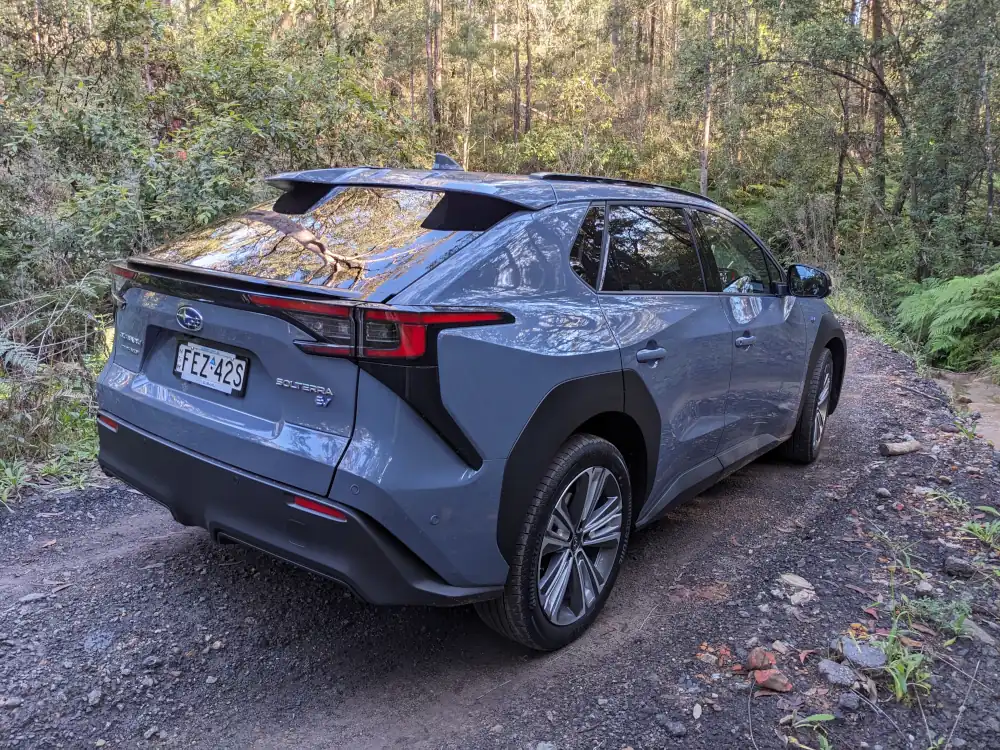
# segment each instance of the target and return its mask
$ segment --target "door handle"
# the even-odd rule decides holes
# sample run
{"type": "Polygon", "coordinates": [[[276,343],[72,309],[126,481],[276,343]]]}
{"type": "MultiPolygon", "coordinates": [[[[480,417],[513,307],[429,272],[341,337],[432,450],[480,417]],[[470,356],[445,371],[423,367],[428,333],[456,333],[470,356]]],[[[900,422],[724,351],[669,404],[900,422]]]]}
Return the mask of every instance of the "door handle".
{"type": "Polygon", "coordinates": [[[746,335],[736,338],[735,343],[735,347],[743,349],[748,349],[753,346],[756,341],[756,337],[752,335],[746,335]]]}
{"type": "Polygon", "coordinates": [[[666,356],[666,350],[661,347],[656,348],[647,348],[637,351],[636,356],[637,361],[641,363],[658,361],[666,356]]]}

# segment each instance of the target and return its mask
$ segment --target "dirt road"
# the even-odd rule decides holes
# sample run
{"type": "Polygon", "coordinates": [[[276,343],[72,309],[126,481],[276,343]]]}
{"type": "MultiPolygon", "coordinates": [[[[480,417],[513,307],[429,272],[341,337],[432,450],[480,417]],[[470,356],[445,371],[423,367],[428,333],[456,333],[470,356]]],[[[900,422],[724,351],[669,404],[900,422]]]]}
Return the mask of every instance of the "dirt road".
{"type": "MultiPolygon", "coordinates": [[[[239,547],[212,545],[204,531],[182,528],[154,503],[121,486],[24,500],[0,521],[0,747],[204,747],[221,748],[538,747],[748,747],[747,683],[692,660],[704,643],[727,643],[737,652],[759,640],[825,644],[859,609],[842,584],[870,565],[840,538],[850,532],[848,508],[876,504],[870,490],[877,464],[875,446],[882,433],[941,419],[941,404],[896,390],[889,377],[913,377],[899,356],[854,333],[845,390],[820,462],[805,469],[765,459],[747,468],[635,538],[625,569],[602,617],[581,641],[554,655],[533,654],[493,636],[468,609],[379,609],[367,606],[330,582],[239,547]],[[771,581],[787,570],[811,579],[826,607],[819,613],[790,614],[767,596],[771,581]],[[696,699],[705,717],[691,716],[696,699]]],[[[758,747],[777,747],[773,702],[754,718],[758,747]]],[[[913,747],[873,712],[870,726],[886,732],[885,747],[913,747]]],[[[869,732],[855,716],[850,731],[869,732]]],[[[970,701],[992,699],[986,690],[970,701]]]]}

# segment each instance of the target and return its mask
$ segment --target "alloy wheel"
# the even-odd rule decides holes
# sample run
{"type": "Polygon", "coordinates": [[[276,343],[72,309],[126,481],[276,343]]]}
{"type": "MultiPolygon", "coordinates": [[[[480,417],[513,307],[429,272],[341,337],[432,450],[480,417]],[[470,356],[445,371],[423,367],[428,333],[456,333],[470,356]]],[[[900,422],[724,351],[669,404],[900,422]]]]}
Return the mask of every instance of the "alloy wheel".
{"type": "Polygon", "coordinates": [[[582,471],[570,482],[557,501],[546,526],[538,561],[537,580],[538,598],[547,620],[558,626],[571,625],[592,610],[614,569],[622,535],[622,502],[620,486],[613,473],[603,466],[593,466],[582,471]]]}
{"type": "Polygon", "coordinates": [[[820,376],[820,389],[816,404],[812,435],[812,451],[817,451],[822,440],[829,411],[832,388],[832,365],[827,361],[820,376]]]}

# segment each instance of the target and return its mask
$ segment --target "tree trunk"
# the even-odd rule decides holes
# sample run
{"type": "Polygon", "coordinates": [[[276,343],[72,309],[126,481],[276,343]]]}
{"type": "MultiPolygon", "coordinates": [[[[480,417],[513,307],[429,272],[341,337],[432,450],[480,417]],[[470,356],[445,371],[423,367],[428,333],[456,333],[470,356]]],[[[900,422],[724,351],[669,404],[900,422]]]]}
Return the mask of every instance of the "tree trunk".
{"type": "Polygon", "coordinates": [[[521,79],[520,56],[520,38],[521,34],[520,19],[520,6],[518,1],[515,5],[516,22],[515,29],[514,64],[514,70],[512,102],[513,136],[516,143],[520,133],[520,114],[521,104],[520,97],[521,79]]]}
{"type": "Polygon", "coordinates": [[[992,122],[990,95],[990,73],[984,58],[981,62],[982,93],[984,113],[984,147],[986,159],[987,191],[987,204],[986,219],[988,223],[992,221],[995,197],[995,159],[994,146],[992,140],[992,122]]]}
{"type": "Polygon", "coordinates": [[[525,135],[530,131],[532,123],[532,59],[531,42],[532,20],[532,15],[530,7],[526,0],[525,5],[525,21],[526,25],[525,42],[525,97],[524,130],[525,135]]]}
{"type": "Polygon", "coordinates": [[[712,67],[714,27],[715,22],[714,11],[710,9],[708,14],[707,29],[708,50],[706,55],[705,70],[706,79],[704,101],[704,121],[700,160],[700,191],[702,195],[708,195],[708,179],[709,157],[712,111],[712,67]]]}
{"type": "Polygon", "coordinates": [[[873,129],[872,165],[874,173],[874,187],[875,199],[879,208],[884,207],[886,190],[885,139],[885,97],[886,93],[883,56],[881,48],[883,37],[883,0],[872,0],[871,6],[872,18],[872,51],[871,66],[876,79],[875,84],[878,93],[873,96],[872,107],[873,129]]]}
{"type": "Polygon", "coordinates": [[[436,98],[434,68],[433,29],[433,21],[432,0],[425,0],[426,27],[425,32],[426,73],[427,106],[428,128],[429,136],[432,148],[436,143],[435,135],[436,127],[436,119],[435,112],[436,98]]]}
{"type": "Polygon", "coordinates": [[[839,223],[842,196],[845,172],[845,166],[849,145],[850,123],[850,87],[846,81],[842,88],[841,98],[842,108],[842,121],[841,134],[839,139],[838,160],[836,179],[834,188],[833,227],[831,235],[832,249],[842,254],[842,250],[837,248],[838,240],[837,227],[839,223]]]}
{"type": "Polygon", "coordinates": [[[467,16],[466,61],[466,99],[464,119],[463,159],[462,163],[464,169],[469,170],[469,155],[471,135],[472,111],[472,79],[473,63],[471,53],[472,9],[472,0],[467,0],[466,5],[467,16]]]}

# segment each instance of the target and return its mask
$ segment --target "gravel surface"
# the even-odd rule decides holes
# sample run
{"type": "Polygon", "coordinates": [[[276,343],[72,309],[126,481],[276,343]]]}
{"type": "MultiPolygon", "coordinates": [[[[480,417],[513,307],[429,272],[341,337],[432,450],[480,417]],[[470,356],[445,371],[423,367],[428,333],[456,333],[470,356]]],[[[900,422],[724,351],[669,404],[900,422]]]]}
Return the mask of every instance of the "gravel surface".
{"type": "Polygon", "coordinates": [[[371,608],[328,581],[240,547],[214,545],[204,531],[178,526],[160,506],[119,484],[25,499],[0,518],[0,748],[165,747],[248,748],[353,747],[565,749],[785,747],[788,735],[819,748],[813,729],[795,729],[783,716],[830,712],[825,728],[833,748],[929,748],[938,737],[955,747],[1000,748],[997,554],[960,529],[983,505],[1000,506],[997,458],[990,447],[954,431],[953,419],[936,385],[917,377],[909,360],[852,331],[848,380],[820,462],[804,469],[767,458],[751,465],[634,538],[623,573],[603,615],[582,640],[555,654],[539,655],[502,641],[480,624],[470,609],[371,608]],[[883,638],[892,624],[891,601],[905,597],[937,612],[961,600],[971,601],[972,617],[958,640],[934,618],[902,622],[912,649],[931,658],[928,693],[897,703],[875,655],[843,645],[840,635],[883,638]],[[922,441],[920,452],[882,459],[877,444],[909,437],[922,441]],[[855,674],[854,688],[832,684],[818,668],[824,658],[855,674]],[[746,676],[750,651],[761,663],[756,682],[791,691],[767,694],[746,676]]]}

